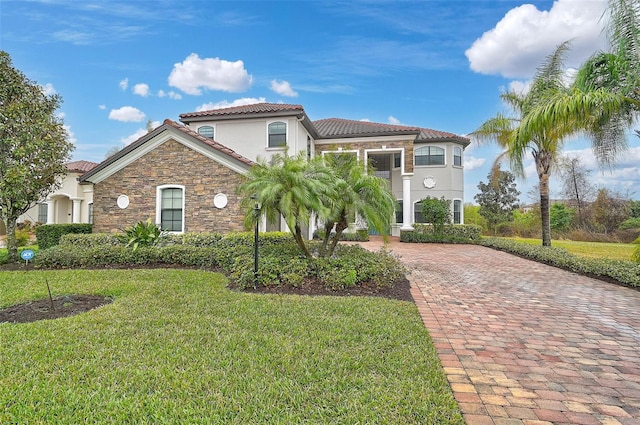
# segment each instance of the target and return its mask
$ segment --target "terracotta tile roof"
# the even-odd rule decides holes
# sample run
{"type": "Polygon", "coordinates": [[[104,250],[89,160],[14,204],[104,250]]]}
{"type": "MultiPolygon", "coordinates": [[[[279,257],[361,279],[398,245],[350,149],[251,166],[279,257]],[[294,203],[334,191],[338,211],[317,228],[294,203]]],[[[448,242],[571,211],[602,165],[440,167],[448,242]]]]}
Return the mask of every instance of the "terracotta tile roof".
{"type": "Polygon", "coordinates": [[[358,121],[335,118],[312,121],[321,138],[337,138],[367,136],[404,135],[417,135],[415,142],[442,140],[458,140],[466,145],[471,141],[464,137],[451,133],[424,128],[417,127],[376,123],[365,121],[358,121]]]}
{"type": "Polygon", "coordinates": [[[190,118],[205,117],[215,117],[241,115],[278,113],[287,112],[293,112],[304,113],[304,109],[301,105],[291,104],[267,103],[255,103],[257,104],[246,105],[195,112],[193,112],[180,114],[180,119],[182,120],[190,118]]]}
{"type": "Polygon", "coordinates": [[[99,164],[94,162],[89,161],[79,160],[80,161],[75,161],[67,163],[66,167],[69,171],[76,172],[80,172],[82,173],[90,171],[99,164]]]}
{"type": "Polygon", "coordinates": [[[233,158],[249,166],[255,165],[255,162],[239,154],[233,150],[209,138],[203,136],[188,127],[166,118],[163,124],[169,126],[190,136],[197,139],[201,142],[224,154],[233,158]]]}

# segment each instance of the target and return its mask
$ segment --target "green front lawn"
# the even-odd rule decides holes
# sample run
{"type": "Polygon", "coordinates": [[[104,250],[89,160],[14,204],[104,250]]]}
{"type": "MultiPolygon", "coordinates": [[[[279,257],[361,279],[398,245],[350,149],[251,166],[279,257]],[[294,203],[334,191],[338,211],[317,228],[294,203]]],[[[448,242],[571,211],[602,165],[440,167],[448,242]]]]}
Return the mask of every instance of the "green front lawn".
{"type": "MultiPolygon", "coordinates": [[[[630,261],[631,257],[636,245],[632,244],[614,243],[590,242],[563,240],[551,240],[552,246],[566,249],[568,251],[573,254],[589,258],[603,258],[617,260],[625,260],[630,261]]],[[[541,239],[517,238],[504,238],[534,245],[541,245],[541,239]]]]}
{"type": "Polygon", "coordinates": [[[55,294],[90,293],[114,296],[114,303],[74,317],[23,324],[0,323],[0,423],[88,423],[291,424],[295,423],[464,424],[428,334],[413,303],[376,298],[352,297],[315,297],[238,293],[227,290],[224,276],[206,271],[157,269],[151,270],[84,270],[0,272],[0,308],[35,298],[47,297],[46,280],[55,294]]]}

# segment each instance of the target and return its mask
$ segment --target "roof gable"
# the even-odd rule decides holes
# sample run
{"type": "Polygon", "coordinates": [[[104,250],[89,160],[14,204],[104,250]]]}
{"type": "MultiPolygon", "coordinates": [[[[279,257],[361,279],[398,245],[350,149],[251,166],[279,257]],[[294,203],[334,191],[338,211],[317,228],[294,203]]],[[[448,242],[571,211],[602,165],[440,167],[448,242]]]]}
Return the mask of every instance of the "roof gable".
{"type": "Polygon", "coordinates": [[[213,140],[207,138],[182,125],[166,118],[163,124],[107,159],[88,172],[81,176],[80,181],[85,182],[97,183],[107,178],[165,142],[169,140],[174,140],[210,158],[235,171],[243,174],[256,163],[229,148],[213,140]]]}

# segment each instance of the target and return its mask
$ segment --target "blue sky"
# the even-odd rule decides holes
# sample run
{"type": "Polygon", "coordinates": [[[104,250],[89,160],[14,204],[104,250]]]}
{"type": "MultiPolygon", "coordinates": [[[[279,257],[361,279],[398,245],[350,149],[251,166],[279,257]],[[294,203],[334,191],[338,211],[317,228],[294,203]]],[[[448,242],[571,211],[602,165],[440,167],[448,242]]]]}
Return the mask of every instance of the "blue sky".
{"type": "MultiPolygon", "coordinates": [[[[159,125],[166,117],[177,121],[180,113],[260,101],[302,104],[312,121],[332,117],[426,127],[465,135],[499,112],[507,112],[498,95],[506,89],[522,89],[546,56],[561,42],[571,38],[574,44],[566,66],[575,68],[592,53],[607,46],[602,31],[606,0],[509,1],[398,1],[394,2],[236,1],[112,1],[72,0],[14,1],[0,0],[0,48],[10,53],[15,67],[50,91],[59,93],[64,101],[60,111],[76,148],[73,158],[101,162],[109,150],[132,142],[145,133],[148,119],[159,125]]],[[[593,183],[638,199],[640,183],[640,138],[629,136],[630,150],[612,170],[599,171],[587,142],[577,137],[566,142],[566,153],[579,156],[592,171],[593,183]]],[[[472,202],[479,182],[485,180],[499,149],[474,143],[465,151],[465,202],[472,202]]],[[[530,202],[527,192],[538,180],[529,161],[526,181],[518,180],[522,202],[530,202]]]]}

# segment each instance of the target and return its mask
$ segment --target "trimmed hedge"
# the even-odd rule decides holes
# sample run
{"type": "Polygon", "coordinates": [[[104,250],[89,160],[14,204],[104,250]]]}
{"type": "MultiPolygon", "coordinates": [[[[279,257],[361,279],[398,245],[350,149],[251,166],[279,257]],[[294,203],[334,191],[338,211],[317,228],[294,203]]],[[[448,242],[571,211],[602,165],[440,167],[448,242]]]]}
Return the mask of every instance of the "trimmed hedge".
{"type": "MultiPolygon", "coordinates": [[[[340,241],[366,242],[370,240],[369,233],[368,229],[359,229],[354,232],[343,232],[340,237],[340,241]]],[[[324,238],[325,234],[324,230],[316,230],[313,235],[313,239],[318,239],[322,240],[324,238]]],[[[332,232],[331,237],[335,237],[335,232],[332,232]]]]}
{"type": "Polygon", "coordinates": [[[423,224],[417,223],[413,225],[414,230],[410,231],[401,231],[400,238],[400,242],[427,243],[466,243],[481,240],[482,227],[475,225],[462,225],[458,224],[445,226],[442,235],[436,234],[433,226],[429,224],[423,224]]]}
{"type": "Polygon", "coordinates": [[[510,240],[494,238],[484,238],[478,244],[507,252],[529,259],[577,273],[591,276],[611,279],[628,286],[635,287],[640,287],[640,265],[629,261],[605,259],[592,259],[573,255],[563,248],[532,245],[510,240]]]}
{"type": "Polygon", "coordinates": [[[80,223],[75,223],[73,224],[61,224],[41,225],[36,228],[36,233],[37,243],[40,249],[43,250],[58,245],[61,237],[66,234],[88,234],[92,233],[92,224],[80,223]]]}

